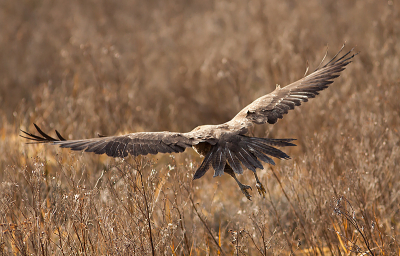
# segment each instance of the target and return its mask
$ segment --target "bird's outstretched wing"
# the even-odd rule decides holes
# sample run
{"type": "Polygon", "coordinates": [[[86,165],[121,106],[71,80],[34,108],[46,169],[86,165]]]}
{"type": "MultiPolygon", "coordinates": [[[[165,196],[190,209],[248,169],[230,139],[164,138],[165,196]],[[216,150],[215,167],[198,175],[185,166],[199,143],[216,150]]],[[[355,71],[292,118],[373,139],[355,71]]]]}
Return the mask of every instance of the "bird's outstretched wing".
{"type": "Polygon", "coordinates": [[[23,131],[24,135],[20,135],[21,137],[34,141],[31,143],[49,143],[60,146],[62,148],[70,148],[71,150],[78,151],[92,152],[98,154],[106,154],[112,157],[125,157],[129,154],[134,156],[161,153],[177,153],[185,151],[186,147],[191,147],[199,142],[181,133],[165,132],[145,132],[133,133],[125,135],[78,140],[66,140],[56,131],[58,139],[52,137],[43,132],[35,123],[34,125],[41,136],[36,135],[23,131]]]}
{"type": "Polygon", "coordinates": [[[293,83],[281,88],[279,86],[272,92],[257,99],[240,111],[230,122],[238,124],[243,127],[238,127],[238,129],[250,126],[254,123],[257,124],[263,124],[267,122],[273,124],[277,122],[277,120],[283,118],[283,115],[288,113],[288,111],[299,105],[303,102],[307,102],[309,98],[313,98],[320,93],[318,92],[328,87],[333,81],[333,79],[339,77],[341,71],[343,71],[348,64],[351,63],[351,59],[357,54],[351,54],[354,48],[342,56],[339,56],[344,46],[341,49],[329,62],[322,66],[321,65],[325,58],[323,60],[318,68],[312,73],[293,83]]]}

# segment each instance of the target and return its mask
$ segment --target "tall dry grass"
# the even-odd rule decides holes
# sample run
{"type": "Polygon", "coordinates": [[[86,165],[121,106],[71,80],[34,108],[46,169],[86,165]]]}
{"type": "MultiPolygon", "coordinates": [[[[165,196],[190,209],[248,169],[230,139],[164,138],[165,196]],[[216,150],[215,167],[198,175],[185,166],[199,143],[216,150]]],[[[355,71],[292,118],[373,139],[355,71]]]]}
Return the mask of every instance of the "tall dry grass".
{"type": "MultiPolygon", "coordinates": [[[[4,255],[161,255],[366,255],[400,255],[400,200],[399,98],[400,92],[400,9],[397,1],[333,1],[259,1],[47,1],[18,0],[0,2],[0,99],[1,105],[0,156],[0,252],[4,255]],[[328,45],[330,58],[344,42],[361,52],[331,87],[315,99],[288,114],[274,126],[258,126],[253,135],[277,138],[296,138],[297,147],[284,150],[293,158],[258,172],[267,189],[266,199],[261,199],[253,189],[253,201],[247,201],[231,177],[212,178],[211,171],[200,180],[192,181],[192,175],[202,160],[191,150],[179,154],[120,159],[71,152],[50,146],[24,144],[24,140],[18,137],[19,129],[33,130],[33,121],[47,131],[57,129],[69,138],[90,138],[98,133],[108,135],[130,132],[168,130],[185,132],[200,124],[215,124],[227,121],[252,100],[273,90],[276,84],[285,85],[303,76],[308,61],[311,69],[317,67],[328,45]]],[[[245,183],[254,186],[253,175],[248,171],[239,178],[245,183]]]]}

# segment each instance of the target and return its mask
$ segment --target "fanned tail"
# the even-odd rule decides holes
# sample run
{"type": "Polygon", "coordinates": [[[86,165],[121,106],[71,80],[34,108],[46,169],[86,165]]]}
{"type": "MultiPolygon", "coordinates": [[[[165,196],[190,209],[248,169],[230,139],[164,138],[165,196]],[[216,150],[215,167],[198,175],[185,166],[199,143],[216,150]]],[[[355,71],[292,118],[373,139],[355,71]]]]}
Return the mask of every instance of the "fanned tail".
{"type": "Polygon", "coordinates": [[[234,138],[229,138],[237,143],[230,143],[230,140],[222,140],[212,147],[205,157],[201,165],[194,175],[194,179],[197,179],[203,176],[212,165],[214,172],[214,176],[221,176],[224,172],[225,166],[228,164],[236,174],[242,174],[243,170],[242,165],[255,173],[257,168],[263,169],[263,165],[260,161],[274,165],[275,163],[271,156],[280,159],[290,159],[290,156],[276,147],[297,146],[291,142],[296,139],[275,139],[251,137],[240,135],[233,135],[234,138]]]}

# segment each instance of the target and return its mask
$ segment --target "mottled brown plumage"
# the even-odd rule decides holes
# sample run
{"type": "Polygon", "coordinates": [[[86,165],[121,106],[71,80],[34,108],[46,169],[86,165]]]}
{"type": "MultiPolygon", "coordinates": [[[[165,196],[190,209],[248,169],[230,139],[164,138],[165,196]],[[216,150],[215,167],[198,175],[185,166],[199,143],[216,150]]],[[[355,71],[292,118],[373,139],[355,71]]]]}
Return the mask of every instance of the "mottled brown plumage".
{"type": "Polygon", "coordinates": [[[93,152],[97,154],[106,154],[112,157],[125,157],[129,154],[134,156],[161,153],[179,153],[192,146],[204,159],[194,175],[194,179],[200,178],[212,167],[214,171],[214,176],[221,176],[224,172],[230,175],[235,179],[243,193],[250,199],[249,186],[241,184],[234,174],[243,174],[243,166],[253,171],[257,182],[257,187],[260,194],[264,195],[265,191],[256,174],[256,168],[264,169],[260,161],[275,165],[274,161],[269,157],[275,157],[281,159],[289,159],[289,155],[274,147],[295,146],[292,139],[275,139],[251,137],[247,136],[249,130],[254,124],[275,123],[296,106],[313,98],[322,90],[332,83],[334,78],[338,77],[356,54],[351,54],[353,49],[339,58],[338,56],[343,48],[335,55],[333,59],[323,66],[318,68],[312,73],[293,83],[282,88],[278,86],[273,92],[259,98],[240,111],[232,120],[220,125],[208,125],[200,126],[187,133],[163,132],[145,132],[133,133],[125,135],[78,140],[66,140],[56,131],[58,139],[53,138],[43,132],[39,127],[34,125],[41,136],[22,131],[25,134],[20,136],[38,143],[49,143],[73,150],[78,151],[93,152]]]}

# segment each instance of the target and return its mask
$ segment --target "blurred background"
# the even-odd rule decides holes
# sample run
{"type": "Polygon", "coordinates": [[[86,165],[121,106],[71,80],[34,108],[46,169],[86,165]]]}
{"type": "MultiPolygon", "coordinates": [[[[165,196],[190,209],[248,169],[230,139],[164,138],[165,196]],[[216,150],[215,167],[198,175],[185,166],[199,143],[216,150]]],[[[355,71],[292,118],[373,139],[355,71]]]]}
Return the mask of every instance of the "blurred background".
{"type": "MultiPolygon", "coordinates": [[[[400,186],[399,116],[400,104],[400,7],[396,1],[295,0],[213,1],[209,0],[143,1],[89,1],[19,0],[0,2],[0,179],[0,231],[0,251],[4,254],[147,254],[214,255],[219,254],[252,255],[302,254],[307,255],[345,255],[361,253],[399,255],[400,186]],[[132,132],[165,130],[186,132],[201,124],[216,124],[228,121],[241,109],[255,99],[272,91],[277,84],[284,86],[302,77],[308,67],[313,72],[328,50],[327,59],[332,58],[346,41],[345,52],[354,47],[359,54],[330,88],[314,99],[291,112],[275,125],[258,126],[253,132],[256,136],[276,138],[296,138],[297,148],[283,148],[293,159],[278,162],[276,167],[265,166],[259,173],[268,190],[265,200],[253,190],[253,201],[247,201],[231,177],[212,178],[212,171],[198,181],[192,181],[192,175],[202,160],[190,149],[179,155],[160,155],[123,161],[89,154],[74,153],[49,146],[26,145],[20,135],[20,129],[34,132],[33,122],[51,134],[55,128],[67,139],[92,138],[98,134],[113,135],[132,132]]],[[[248,171],[238,179],[254,187],[253,175],[248,171]]]]}

